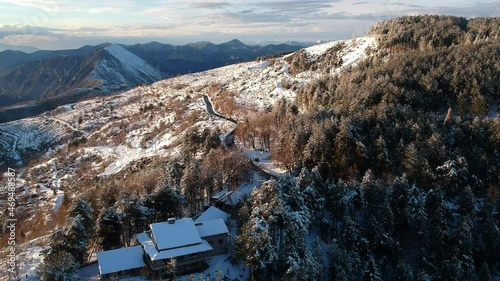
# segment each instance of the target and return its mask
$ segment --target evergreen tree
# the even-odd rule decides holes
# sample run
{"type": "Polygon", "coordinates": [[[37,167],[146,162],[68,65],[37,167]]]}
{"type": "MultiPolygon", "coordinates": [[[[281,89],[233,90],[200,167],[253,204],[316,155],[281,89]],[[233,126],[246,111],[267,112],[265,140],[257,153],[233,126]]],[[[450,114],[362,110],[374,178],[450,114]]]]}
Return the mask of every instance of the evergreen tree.
{"type": "Polygon", "coordinates": [[[411,266],[405,261],[400,259],[398,262],[397,266],[393,274],[393,279],[396,281],[408,281],[413,280],[413,274],[411,266]]]}
{"type": "Polygon", "coordinates": [[[427,237],[429,253],[431,254],[430,258],[435,258],[429,262],[434,262],[439,263],[440,260],[443,260],[443,256],[446,252],[445,245],[445,238],[447,235],[448,226],[446,220],[443,193],[441,189],[434,189],[429,191],[426,199],[425,206],[426,211],[428,220],[428,228],[427,226],[428,235],[427,237]]]}
{"type": "Polygon", "coordinates": [[[366,264],[364,272],[363,280],[366,281],[382,281],[381,275],[378,267],[373,256],[370,256],[366,264]]]}
{"type": "Polygon", "coordinates": [[[479,275],[479,281],[492,281],[492,278],[487,264],[485,263],[483,263],[480,270],[479,275]]]}
{"type": "Polygon", "coordinates": [[[410,208],[409,201],[409,185],[405,174],[402,178],[398,177],[393,181],[392,190],[390,200],[390,204],[395,220],[396,233],[403,235],[409,229],[412,215],[410,208]]]}
{"type": "Polygon", "coordinates": [[[87,245],[91,234],[87,228],[86,230],[84,223],[84,219],[79,215],[74,218],[70,218],[69,226],[67,226],[63,245],[66,251],[74,257],[75,261],[80,264],[84,264],[87,260],[87,245]]]}
{"type": "Polygon", "coordinates": [[[461,193],[459,199],[459,213],[465,216],[469,216],[473,214],[474,208],[474,195],[471,188],[468,185],[461,193]]]}
{"type": "Polygon", "coordinates": [[[71,281],[80,280],[77,276],[77,264],[75,260],[72,255],[64,251],[58,251],[54,252],[48,253],[45,257],[43,261],[38,268],[37,276],[38,280],[43,281],[71,281]]]}
{"type": "Polygon", "coordinates": [[[425,195],[416,185],[412,185],[408,193],[408,206],[410,217],[410,225],[414,233],[418,234],[417,235],[417,247],[420,241],[422,242],[428,234],[427,224],[428,216],[426,212],[425,205],[425,195]]]}
{"type": "Polygon", "coordinates": [[[311,259],[310,263],[311,263],[309,276],[308,280],[324,280],[323,267],[323,262],[324,258],[322,249],[318,238],[315,238],[312,245],[311,254],[311,259]]]}
{"type": "Polygon", "coordinates": [[[92,233],[94,228],[95,228],[95,221],[93,215],[93,209],[89,203],[84,199],[80,198],[73,202],[68,210],[68,218],[75,218],[79,216],[81,217],[81,224],[82,222],[84,228],[89,232],[87,233],[92,233]]]}
{"type": "Polygon", "coordinates": [[[277,242],[282,233],[283,221],[283,206],[279,199],[278,183],[273,180],[263,183],[261,187],[252,191],[251,198],[251,211],[250,218],[243,226],[240,234],[235,238],[235,250],[238,256],[244,258],[245,264],[250,267],[254,278],[261,280],[268,279],[276,273],[276,264],[279,258],[278,252],[280,247],[277,242]]]}
{"type": "Polygon", "coordinates": [[[474,272],[473,244],[474,243],[472,235],[472,223],[469,217],[465,216],[459,220],[455,234],[454,240],[458,251],[457,256],[458,261],[459,259],[460,268],[463,275],[459,279],[466,280],[471,280],[473,276],[474,272]]]}
{"type": "Polygon", "coordinates": [[[339,245],[339,247],[335,247],[332,252],[331,260],[330,273],[330,280],[335,281],[351,281],[358,280],[360,273],[361,263],[358,251],[354,250],[347,250],[339,245]]]}
{"type": "Polygon", "coordinates": [[[187,203],[188,201],[189,210],[192,215],[197,214],[201,209],[201,205],[203,202],[203,196],[202,191],[204,190],[203,186],[203,182],[201,178],[201,173],[200,166],[198,162],[193,162],[185,168],[183,176],[180,182],[180,186],[183,193],[186,197],[187,203]]]}
{"type": "Polygon", "coordinates": [[[123,229],[118,215],[113,207],[108,208],[103,208],[100,215],[98,219],[98,223],[97,234],[100,240],[102,250],[109,250],[118,248],[122,247],[121,237],[123,229]]]}
{"type": "Polygon", "coordinates": [[[475,232],[475,246],[474,253],[475,261],[480,264],[487,263],[490,267],[494,268],[500,264],[500,230],[499,221],[494,217],[493,212],[494,208],[491,203],[485,203],[484,205],[478,214],[478,218],[479,222],[476,227],[475,232]]]}
{"type": "Polygon", "coordinates": [[[137,197],[131,199],[127,197],[127,198],[122,199],[120,203],[117,208],[117,212],[119,216],[121,223],[123,227],[123,236],[122,240],[127,247],[130,246],[131,238],[138,233],[144,231],[147,226],[148,218],[150,215],[150,210],[146,207],[141,199],[137,197]]]}
{"type": "Polygon", "coordinates": [[[166,221],[168,218],[181,216],[182,206],[184,204],[185,200],[184,196],[178,191],[166,184],[160,184],[154,191],[154,192],[147,197],[144,203],[146,208],[143,213],[146,211],[152,216],[151,221],[157,222],[166,221]]]}

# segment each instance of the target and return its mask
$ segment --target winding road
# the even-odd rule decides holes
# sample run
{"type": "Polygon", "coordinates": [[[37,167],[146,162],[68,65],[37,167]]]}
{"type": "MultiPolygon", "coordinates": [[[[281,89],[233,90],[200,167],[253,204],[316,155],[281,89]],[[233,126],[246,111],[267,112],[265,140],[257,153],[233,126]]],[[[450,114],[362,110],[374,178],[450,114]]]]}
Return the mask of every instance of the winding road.
{"type": "Polygon", "coordinates": [[[235,124],[236,126],[230,131],[225,134],[223,138],[223,145],[227,148],[228,148],[234,144],[234,134],[237,127],[237,120],[233,119],[232,118],[223,116],[216,112],[215,111],[211,102],[208,97],[209,96],[203,95],[202,95],[204,103],[205,103],[205,108],[206,112],[215,117],[217,117],[231,122],[235,124]]]}
{"type": "MultiPolygon", "coordinates": [[[[225,148],[229,148],[230,146],[234,145],[234,134],[236,130],[238,121],[234,120],[234,119],[223,116],[218,113],[214,111],[212,104],[207,95],[202,95],[204,103],[205,103],[205,109],[207,113],[215,117],[221,118],[229,121],[235,124],[234,128],[226,133],[223,138],[223,144],[225,148]]],[[[260,166],[255,164],[254,161],[251,160],[252,165],[264,175],[266,179],[276,178],[278,177],[264,170],[260,166]]]]}
{"type": "MultiPolygon", "coordinates": [[[[19,136],[18,136],[6,131],[0,130],[0,134],[3,134],[13,139],[13,143],[11,147],[11,152],[15,154],[17,157],[14,158],[17,160],[21,159],[21,156],[17,150],[17,145],[19,140],[19,136]]],[[[2,143],[6,144],[7,142],[4,140],[2,140],[2,143]]]]}

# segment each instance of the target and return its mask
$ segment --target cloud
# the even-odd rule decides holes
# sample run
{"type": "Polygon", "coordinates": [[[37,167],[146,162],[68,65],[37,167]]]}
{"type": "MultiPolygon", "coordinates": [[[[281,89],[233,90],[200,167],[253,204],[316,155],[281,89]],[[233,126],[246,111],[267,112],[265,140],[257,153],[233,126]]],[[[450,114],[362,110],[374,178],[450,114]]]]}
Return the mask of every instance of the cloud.
{"type": "Polygon", "coordinates": [[[192,8],[201,9],[220,9],[231,5],[227,2],[194,2],[196,3],[192,3],[191,6],[192,8]]]}
{"type": "Polygon", "coordinates": [[[500,0],[495,2],[491,2],[487,3],[483,2],[476,3],[467,7],[438,7],[436,10],[446,14],[463,16],[468,17],[497,17],[500,13],[500,0]]]}
{"type": "Polygon", "coordinates": [[[125,9],[117,7],[94,7],[96,8],[92,8],[87,11],[88,13],[99,14],[115,13],[116,14],[122,13],[126,10],[125,9]]]}
{"type": "Polygon", "coordinates": [[[356,20],[371,21],[375,21],[379,19],[380,19],[380,15],[375,13],[369,14],[352,14],[344,12],[340,12],[340,13],[327,14],[321,15],[315,15],[315,17],[321,17],[321,16],[326,19],[339,20],[356,20]]]}
{"type": "Polygon", "coordinates": [[[262,1],[253,3],[253,7],[259,8],[270,9],[271,11],[287,13],[292,12],[299,12],[303,14],[313,12],[317,12],[325,8],[333,7],[332,6],[334,2],[339,2],[340,0],[329,1],[311,0],[290,0],[286,1],[262,1]]]}
{"type": "Polygon", "coordinates": [[[4,38],[10,36],[30,35],[31,36],[57,36],[56,32],[62,30],[60,29],[49,28],[26,25],[0,25],[0,38],[4,38]]]}
{"type": "Polygon", "coordinates": [[[497,16],[500,12],[500,1],[478,2],[474,0],[423,0],[418,2],[407,0],[335,0],[331,1],[317,0],[164,0],[146,0],[142,1],[130,0],[96,0],[80,1],[58,0],[0,0],[0,2],[15,5],[15,11],[26,11],[18,17],[23,25],[0,26],[0,39],[8,37],[11,41],[17,36],[26,40],[39,37],[41,42],[47,42],[46,38],[52,37],[59,46],[65,42],[93,42],[110,38],[118,40],[124,39],[140,41],[144,38],[160,41],[183,38],[190,41],[211,40],[215,38],[244,38],[267,39],[302,40],[315,41],[319,39],[335,39],[350,38],[353,33],[364,34],[372,24],[382,20],[406,15],[423,14],[446,14],[470,17],[475,16],[497,16]],[[36,25],[54,27],[35,27],[36,25]]]}

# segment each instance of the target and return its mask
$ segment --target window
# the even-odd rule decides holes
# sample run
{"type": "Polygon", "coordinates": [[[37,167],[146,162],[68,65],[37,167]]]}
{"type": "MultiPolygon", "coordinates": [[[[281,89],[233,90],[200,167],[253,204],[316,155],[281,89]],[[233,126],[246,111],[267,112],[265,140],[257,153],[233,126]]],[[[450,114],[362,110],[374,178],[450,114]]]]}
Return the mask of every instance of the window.
{"type": "Polygon", "coordinates": [[[218,243],[221,244],[223,244],[223,239],[219,239],[218,243]]]}

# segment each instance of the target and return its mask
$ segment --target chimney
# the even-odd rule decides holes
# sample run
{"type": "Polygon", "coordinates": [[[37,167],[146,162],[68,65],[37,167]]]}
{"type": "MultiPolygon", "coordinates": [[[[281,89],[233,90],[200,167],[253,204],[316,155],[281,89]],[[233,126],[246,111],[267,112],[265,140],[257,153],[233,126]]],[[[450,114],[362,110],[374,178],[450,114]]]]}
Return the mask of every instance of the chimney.
{"type": "Polygon", "coordinates": [[[176,220],[175,218],[168,218],[167,220],[168,224],[175,224],[176,220]]]}

